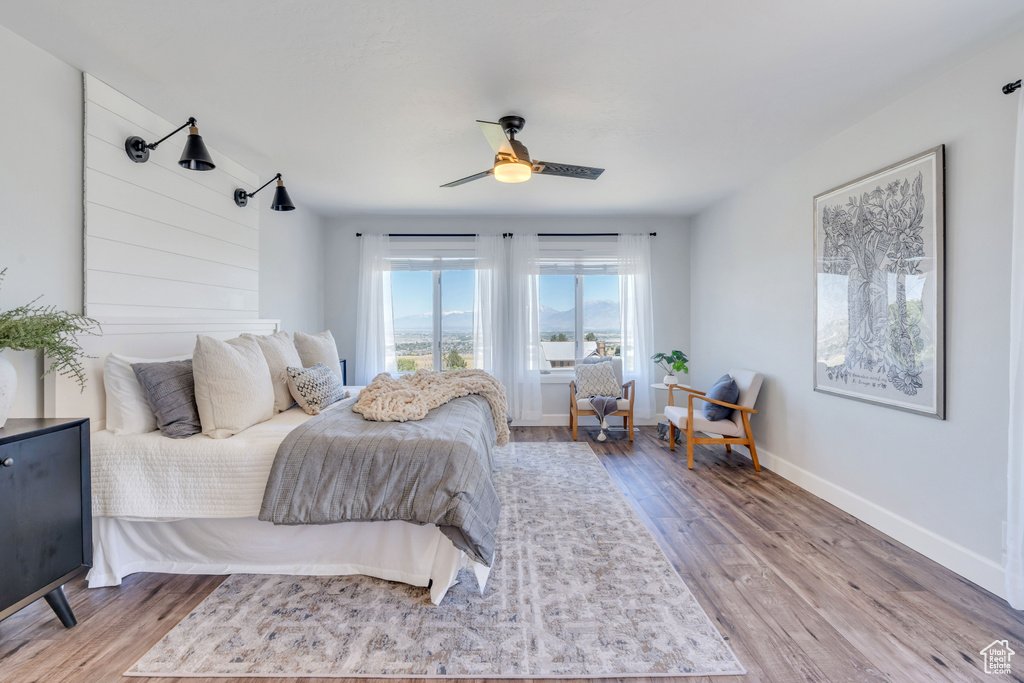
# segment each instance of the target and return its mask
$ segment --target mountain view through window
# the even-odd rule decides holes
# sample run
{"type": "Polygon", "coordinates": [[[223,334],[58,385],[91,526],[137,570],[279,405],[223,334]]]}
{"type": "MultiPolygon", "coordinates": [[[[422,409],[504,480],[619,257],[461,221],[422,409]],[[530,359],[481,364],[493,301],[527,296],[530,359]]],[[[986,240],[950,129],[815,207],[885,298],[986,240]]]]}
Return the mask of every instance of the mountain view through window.
{"type": "Polygon", "coordinates": [[[419,369],[438,369],[447,370],[473,367],[473,314],[474,270],[445,270],[441,271],[397,271],[392,273],[392,299],[398,372],[412,372],[419,369]],[[439,300],[440,318],[439,338],[435,332],[435,299],[439,300]]]}
{"type": "Polygon", "coordinates": [[[594,355],[607,356],[621,356],[618,275],[541,275],[539,285],[541,346],[542,350],[542,371],[574,368],[576,358],[594,355]],[[577,307],[582,304],[582,328],[577,318],[577,307]]]}

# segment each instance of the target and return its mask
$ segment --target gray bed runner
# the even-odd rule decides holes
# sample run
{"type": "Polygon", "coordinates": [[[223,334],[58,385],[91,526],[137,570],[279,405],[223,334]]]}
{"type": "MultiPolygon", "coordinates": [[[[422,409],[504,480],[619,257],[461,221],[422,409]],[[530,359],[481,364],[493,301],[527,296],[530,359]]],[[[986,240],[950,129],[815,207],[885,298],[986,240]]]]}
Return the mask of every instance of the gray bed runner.
{"type": "Polygon", "coordinates": [[[367,421],[351,410],[355,398],[346,400],[290,432],[277,451],[265,491],[259,519],[277,524],[327,524],[346,521],[402,520],[420,524],[436,524],[455,546],[467,552],[473,559],[490,566],[494,555],[494,535],[501,506],[492,482],[492,449],[497,439],[489,405],[480,395],[461,397],[430,411],[423,420],[400,423],[367,421]]]}

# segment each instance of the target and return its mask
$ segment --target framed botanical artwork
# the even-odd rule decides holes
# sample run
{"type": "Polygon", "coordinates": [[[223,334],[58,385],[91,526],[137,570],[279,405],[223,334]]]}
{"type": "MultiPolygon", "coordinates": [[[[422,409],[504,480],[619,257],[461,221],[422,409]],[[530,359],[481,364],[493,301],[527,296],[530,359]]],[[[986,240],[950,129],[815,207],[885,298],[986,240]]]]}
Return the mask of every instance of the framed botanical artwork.
{"type": "Polygon", "coordinates": [[[944,146],[939,146],[814,197],[815,253],[814,390],[941,419],[945,419],[944,302],[944,146]]]}

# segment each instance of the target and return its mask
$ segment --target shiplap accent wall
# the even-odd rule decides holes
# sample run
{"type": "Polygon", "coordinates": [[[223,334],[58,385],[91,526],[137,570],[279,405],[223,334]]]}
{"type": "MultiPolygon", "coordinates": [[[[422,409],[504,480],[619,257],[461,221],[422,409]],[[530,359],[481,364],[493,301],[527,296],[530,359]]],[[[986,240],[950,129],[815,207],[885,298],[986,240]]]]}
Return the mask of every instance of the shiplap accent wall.
{"type": "Polygon", "coordinates": [[[93,317],[181,317],[258,318],[259,301],[259,213],[257,201],[241,209],[232,201],[235,187],[257,188],[258,176],[216,151],[203,129],[201,112],[189,111],[178,121],[167,121],[89,74],[85,74],[85,313],[93,317]],[[136,164],[124,152],[124,139],[137,134],[149,142],[156,141],[182,124],[189,115],[195,115],[217,168],[203,173],[184,169],[177,164],[188,132],[183,130],[152,151],[148,163],[136,164]]]}

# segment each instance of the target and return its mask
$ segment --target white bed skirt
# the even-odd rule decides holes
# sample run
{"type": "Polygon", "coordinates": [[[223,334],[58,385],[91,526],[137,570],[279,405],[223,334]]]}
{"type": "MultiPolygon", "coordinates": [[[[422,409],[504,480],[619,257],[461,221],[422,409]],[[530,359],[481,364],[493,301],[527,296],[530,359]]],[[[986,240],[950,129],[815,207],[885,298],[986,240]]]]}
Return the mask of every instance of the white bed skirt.
{"type": "MultiPolygon", "coordinates": [[[[87,577],[90,588],[119,585],[123,577],[138,572],[220,575],[237,573],[332,576],[358,574],[430,588],[431,602],[439,604],[467,559],[435,525],[417,525],[402,521],[356,522],[325,525],[280,526],[254,518],[188,519],[169,521],[133,520],[109,517],[93,517],[93,567],[87,577]]],[[[490,568],[471,562],[482,594],[490,568]]]]}

